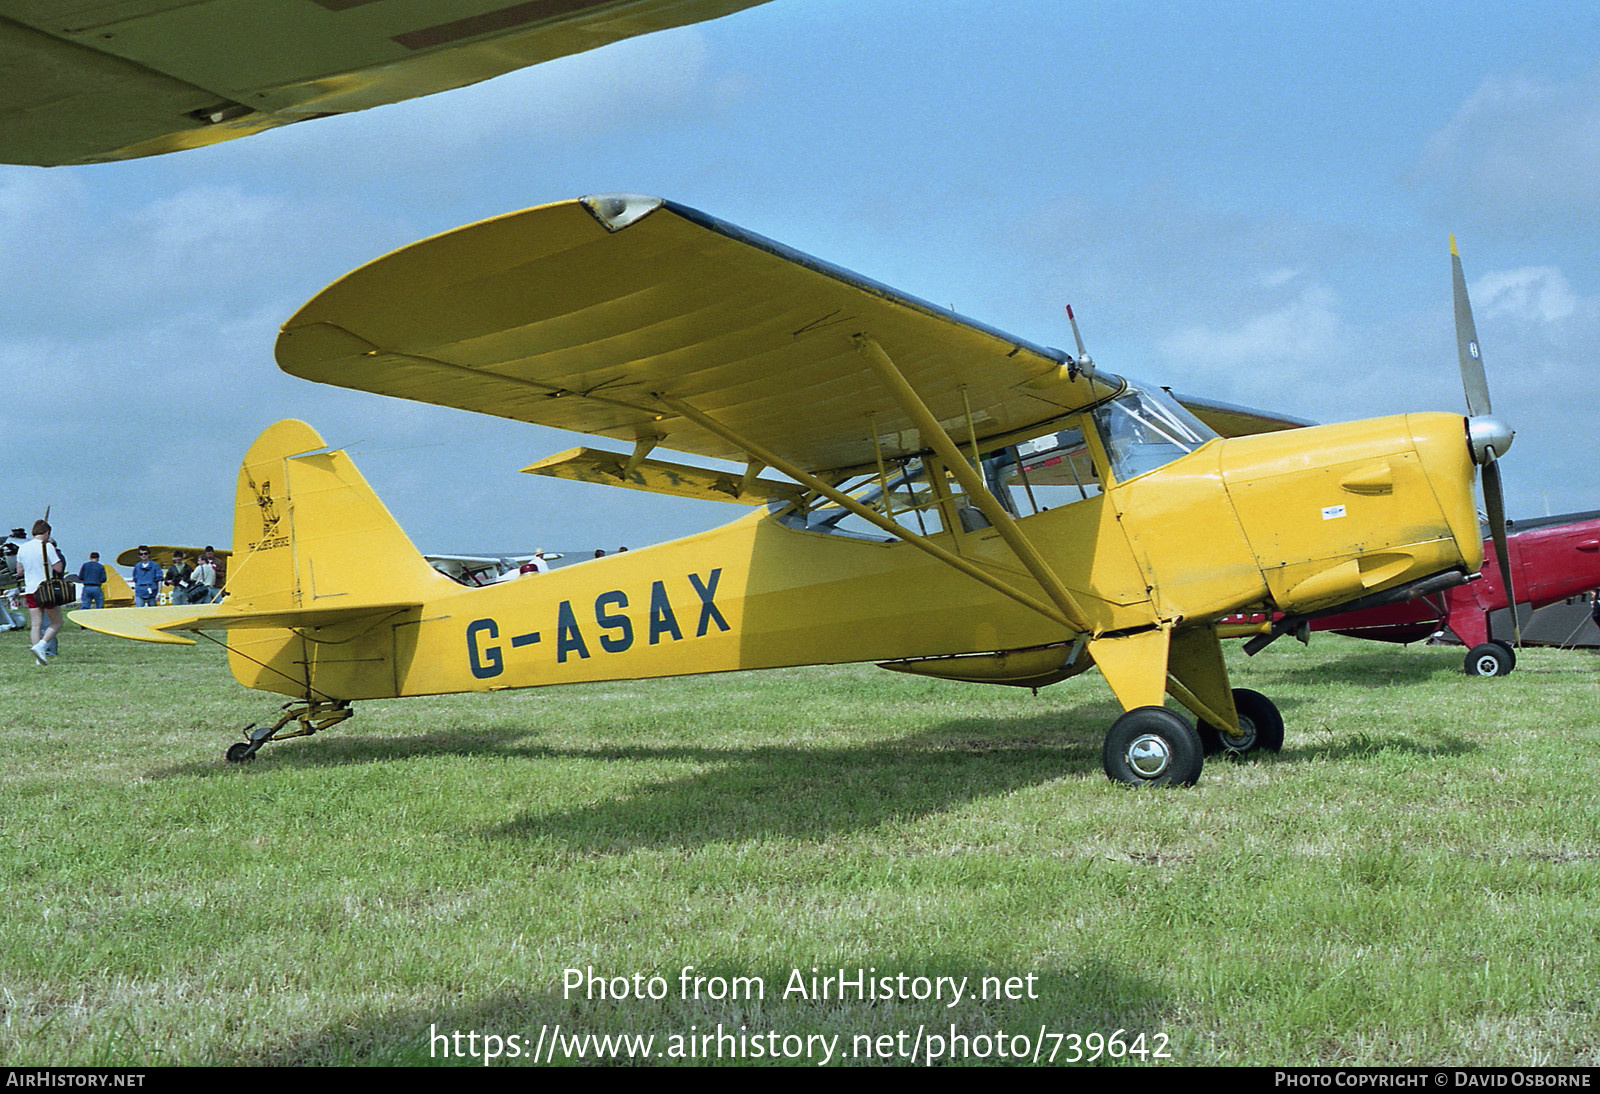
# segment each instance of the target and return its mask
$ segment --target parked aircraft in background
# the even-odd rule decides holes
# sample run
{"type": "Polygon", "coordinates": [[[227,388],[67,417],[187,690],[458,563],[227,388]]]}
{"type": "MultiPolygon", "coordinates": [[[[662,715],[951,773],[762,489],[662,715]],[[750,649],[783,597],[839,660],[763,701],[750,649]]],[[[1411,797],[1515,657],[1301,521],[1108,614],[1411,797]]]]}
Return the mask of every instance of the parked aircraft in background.
{"type": "MultiPolygon", "coordinates": [[[[1329,631],[1377,641],[1404,643],[1423,640],[1447,629],[1468,648],[1463,670],[1470,675],[1503,676],[1515,666],[1514,629],[1507,614],[1495,629],[1492,616],[1508,609],[1507,591],[1489,538],[1485,539],[1485,559],[1480,579],[1398,603],[1352,611],[1335,609],[1308,620],[1309,631],[1329,631]]],[[[1600,510],[1574,514],[1509,522],[1507,544],[1520,620],[1526,620],[1533,610],[1600,587],[1600,510]]],[[[1262,616],[1232,621],[1242,624],[1224,633],[1242,635],[1258,634],[1262,616]]]]}
{"type": "Polygon", "coordinates": [[[527,574],[548,571],[551,562],[563,558],[560,553],[545,552],[541,549],[532,554],[506,555],[427,554],[423,557],[434,569],[461,584],[477,587],[515,580],[527,574]]]}
{"type": "MultiPolygon", "coordinates": [[[[1571,597],[1522,614],[1521,629],[1521,647],[1552,647],[1566,649],[1600,649],[1600,628],[1595,619],[1595,594],[1586,594],[1571,597]]],[[[1495,627],[1510,629],[1509,612],[1499,611],[1491,613],[1495,627]]]]}
{"type": "Polygon", "coordinates": [[[131,607],[135,602],[134,592],[120,573],[114,567],[106,566],[106,581],[103,587],[104,606],[108,608],[131,607]]]}
{"type": "Polygon", "coordinates": [[[282,369],[307,379],[618,439],[632,451],[574,450],[526,470],[747,504],[755,511],[718,530],[505,584],[467,590],[433,571],[350,463],[301,421],[282,421],[257,438],[240,467],[229,600],[212,606],[77,612],[78,623],[127,638],[188,643],[183,633],[225,632],[232,671],[242,684],[291,696],[280,716],[228,750],[229,760],[247,760],[268,740],[314,733],[349,717],[351,700],[812,664],[876,661],[904,673],[1040,687],[1098,667],[1124,711],[1106,733],[1101,757],[1108,777],[1137,785],[1186,785],[1198,779],[1207,750],[1278,750],[1284,721],[1266,696],[1230,686],[1217,627],[1223,617],[1250,609],[1287,612],[1285,630],[1322,608],[1399,601],[1464,582],[1482,561],[1472,478],[1480,466],[1490,515],[1503,514],[1497,461],[1513,435],[1491,412],[1458,260],[1455,265],[1462,374],[1471,415],[1426,412],[1223,439],[1159,388],[1099,369],[1079,344],[1076,356],[1015,338],[672,202],[632,195],[602,195],[513,213],[427,239],[363,266],[323,290],[285,324],[275,351],[282,369]],[[654,457],[665,448],[743,465],[732,475],[654,457]],[[1162,705],[1166,694],[1191,712],[1199,726],[1162,705]]]}
{"type": "MultiPolygon", "coordinates": [[[[174,554],[181,552],[187,561],[192,565],[204,549],[200,547],[165,545],[149,545],[152,559],[165,570],[173,564],[174,554]]],[[[116,557],[117,566],[131,567],[138,562],[138,547],[124,549],[116,557]]],[[[231,550],[213,548],[213,554],[223,562],[225,573],[233,553],[231,550]]]]}
{"type": "MultiPolygon", "coordinates": [[[[1509,626],[1494,634],[1490,614],[1508,608],[1509,601],[1499,565],[1490,553],[1485,559],[1481,579],[1406,604],[1350,616],[1335,616],[1315,622],[1312,627],[1386,641],[1409,642],[1447,627],[1468,648],[1464,668],[1469,675],[1502,676],[1514,669],[1515,654],[1509,626]]],[[[1536,609],[1600,587],[1600,510],[1507,523],[1512,533],[1508,538],[1512,578],[1520,620],[1536,609]]]]}
{"type": "Polygon", "coordinates": [[[295,122],[351,112],[472,84],[510,71],[658,30],[714,19],[766,0],[558,0],[507,4],[502,0],[252,0],[246,3],[127,0],[112,3],[0,1],[0,162],[49,166],[137,158],[207,145],[295,122]]]}

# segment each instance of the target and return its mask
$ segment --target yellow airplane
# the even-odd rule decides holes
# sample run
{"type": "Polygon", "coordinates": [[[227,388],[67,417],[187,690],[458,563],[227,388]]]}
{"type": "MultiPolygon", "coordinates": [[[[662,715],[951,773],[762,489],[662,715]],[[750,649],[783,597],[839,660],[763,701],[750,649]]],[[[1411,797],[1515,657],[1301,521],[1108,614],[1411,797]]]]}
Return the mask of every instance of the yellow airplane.
{"type": "Polygon", "coordinates": [[[118,571],[111,567],[106,567],[106,580],[102,591],[106,608],[121,607],[132,607],[135,603],[135,596],[133,591],[118,571]]]}
{"type": "MultiPolygon", "coordinates": [[[[150,550],[152,559],[165,570],[172,565],[175,553],[181,552],[191,564],[200,556],[202,549],[197,547],[162,545],[150,545],[150,550]]],[[[117,565],[132,567],[138,560],[138,548],[127,548],[116,556],[117,565]]],[[[226,564],[233,554],[227,549],[213,549],[214,556],[226,564]]]]}
{"type": "Polygon", "coordinates": [[[507,72],[649,32],[717,18],[766,0],[542,0],[520,3],[491,0],[254,0],[243,3],[122,0],[114,4],[0,0],[0,162],[49,166],[128,159],[203,146],[299,121],[354,111],[472,84],[507,72]]]}
{"type": "MultiPolygon", "coordinates": [[[[533,579],[469,590],[432,571],[349,461],[298,420],[270,426],[246,453],[238,482],[230,599],[213,607],[77,612],[76,622],[123,637],[186,643],[180,632],[226,631],[231,669],[243,685],[292,696],[276,723],[253,729],[227,755],[243,761],[268,740],[316,732],[348,717],[352,700],[813,664],[876,661],[891,669],[943,678],[1039,687],[1098,667],[1124,711],[1106,733],[1102,762],[1112,780],[1182,786],[1198,779],[1206,752],[1280,748],[1284,721],[1266,696],[1230,686],[1217,629],[1222,617],[1248,610],[1289,613],[1262,638],[1293,629],[1312,612],[1405,599],[1466,580],[1483,556],[1473,492],[1474,462],[1493,469],[1512,432],[1489,414],[1424,413],[1223,438],[1161,389],[1103,371],[1089,359],[1014,338],[671,202],[630,195],[604,195],[529,209],[426,239],[362,267],[323,290],[284,325],[275,351],[281,368],[303,378],[610,437],[627,450],[571,449],[524,471],[752,506],[730,525],[677,541],[568,566],[533,579]],[[658,447],[734,463],[720,472],[655,458],[658,447]],[[1199,725],[1162,704],[1169,694],[1199,725]]],[[[1201,403],[1216,421],[1237,431],[1291,424],[1201,403]]],[[[1473,337],[1469,389],[1485,389],[1473,337]]]]}

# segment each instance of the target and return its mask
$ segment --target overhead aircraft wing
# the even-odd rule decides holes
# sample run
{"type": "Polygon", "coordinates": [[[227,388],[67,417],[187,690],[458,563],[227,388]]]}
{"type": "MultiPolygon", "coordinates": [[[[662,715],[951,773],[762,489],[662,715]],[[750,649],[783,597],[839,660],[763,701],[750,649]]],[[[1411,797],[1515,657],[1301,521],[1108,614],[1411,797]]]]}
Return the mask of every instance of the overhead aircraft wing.
{"type": "Polygon", "coordinates": [[[867,335],[887,353],[936,418],[962,442],[1011,434],[1113,395],[1125,385],[1119,376],[1073,377],[1068,355],[995,330],[677,204],[633,195],[605,195],[539,207],[471,225],[413,244],[362,267],[324,289],[285,324],[275,350],[283,370],[306,379],[627,441],[744,463],[746,453],[722,434],[758,439],[765,450],[812,473],[857,468],[927,447],[900,405],[860,357],[856,338],[867,335]]]}
{"type": "Polygon", "coordinates": [[[242,611],[230,608],[226,600],[221,603],[197,606],[139,607],[78,610],[68,613],[68,619],[81,626],[120,638],[171,644],[193,644],[193,640],[172,632],[192,632],[258,628],[301,628],[330,626],[370,619],[375,622],[421,606],[415,603],[365,604],[358,607],[330,607],[293,609],[278,611],[242,611]]]}
{"type": "Polygon", "coordinates": [[[0,162],[49,166],[126,159],[206,145],[301,120],[353,111],[467,85],[523,67],[657,30],[716,18],[766,0],[428,0],[249,0],[245,3],[210,0],[0,0],[0,162]]]}

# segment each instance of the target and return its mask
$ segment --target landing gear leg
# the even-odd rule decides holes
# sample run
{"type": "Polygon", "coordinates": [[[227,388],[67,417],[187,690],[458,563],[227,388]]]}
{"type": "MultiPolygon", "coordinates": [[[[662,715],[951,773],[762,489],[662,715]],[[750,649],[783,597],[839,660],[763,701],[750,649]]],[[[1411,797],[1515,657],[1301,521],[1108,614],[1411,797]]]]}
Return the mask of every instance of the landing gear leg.
{"type": "Polygon", "coordinates": [[[1216,726],[1201,722],[1197,727],[1206,755],[1220,753],[1242,755],[1258,750],[1277,752],[1281,750],[1284,738],[1284,722],[1277,708],[1266,696],[1250,689],[1232,688],[1232,697],[1244,736],[1239,739],[1232,738],[1216,726]]]}
{"type": "Polygon", "coordinates": [[[1501,647],[1510,656],[1511,662],[1511,668],[1515,669],[1516,659],[1516,649],[1512,644],[1501,639],[1490,639],[1491,643],[1501,647]]]}
{"type": "Polygon", "coordinates": [[[339,723],[354,715],[348,700],[295,700],[284,704],[278,717],[271,725],[261,726],[252,725],[245,728],[246,740],[231,745],[225,752],[226,761],[233,763],[241,763],[251,760],[259,749],[270,741],[312,735],[339,723]],[[279,732],[291,722],[296,723],[295,729],[285,732],[279,732]]]}

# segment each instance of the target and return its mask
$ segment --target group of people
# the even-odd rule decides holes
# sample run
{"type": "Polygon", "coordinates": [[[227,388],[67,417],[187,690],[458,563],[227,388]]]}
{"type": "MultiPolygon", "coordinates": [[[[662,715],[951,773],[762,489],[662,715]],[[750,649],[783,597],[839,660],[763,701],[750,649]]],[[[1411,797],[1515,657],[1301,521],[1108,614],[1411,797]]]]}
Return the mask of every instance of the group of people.
{"type": "MultiPolygon", "coordinates": [[[[43,518],[33,523],[31,536],[19,544],[7,543],[6,547],[28,617],[31,644],[29,650],[37,665],[45,665],[56,655],[58,634],[62,626],[62,605],[42,595],[41,589],[49,580],[66,575],[66,560],[51,535],[51,526],[43,518]]],[[[209,545],[190,563],[182,551],[174,551],[172,564],[165,569],[153,559],[151,547],[140,545],[132,582],[136,606],[156,606],[163,588],[170,589],[171,604],[206,604],[222,599],[225,565],[209,545]]],[[[103,608],[107,571],[97,552],[91,552],[77,573],[79,608],[103,608]]],[[[23,540],[22,530],[14,530],[12,539],[23,540]]]]}
{"type": "Polygon", "coordinates": [[[132,568],[132,585],[135,596],[135,606],[156,606],[163,587],[169,588],[170,604],[181,605],[213,603],[221,599],[225,577],[223,561],[216,556],[214,547],[207,545],[191,565],[182,551],[174,551],[171,565],[164,570],[152,557],[151,547],[139,545],[138,560],[132,568]]]}

